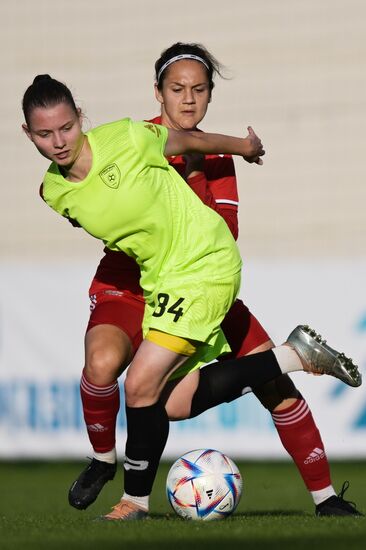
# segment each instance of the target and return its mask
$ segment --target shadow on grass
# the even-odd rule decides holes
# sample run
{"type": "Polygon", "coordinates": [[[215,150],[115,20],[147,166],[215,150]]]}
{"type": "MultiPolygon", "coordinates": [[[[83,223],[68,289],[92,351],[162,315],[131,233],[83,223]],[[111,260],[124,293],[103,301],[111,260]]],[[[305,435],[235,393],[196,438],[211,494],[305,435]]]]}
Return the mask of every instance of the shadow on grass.
{"type": "Polygon", "coordinates": [[[279,516],[284,517],[304,517],[309,516],[309,513],[302,510],[271,510],[265,511],[261,510],[259,511],[253,510],[255,511],[250,511],[243,513],[235,513],[233,519],[237,518],[259,517],[275,517],[279,516]]]}
{"type": "MultiPolygon", "coordinates": [[[[269,511],[263,510],[252,510],[252,511],[236,513],[230,516],[224,520],[229,521],[241,520],[251,518],[276,517],[308,517],[313,515],[308,512],[304,512],[303,510],[267,510],[269,511]]],[[[168,513],[164,514],[160,513],[153,513],[148,517],[153,520],[176,520],[184,522],[195,523],[200,524],[209,522],[196,521],[198,522],[183,519],[173,513],[168,513]]],[[[217,521],[214,522],[217,524],[217,521]]]]}

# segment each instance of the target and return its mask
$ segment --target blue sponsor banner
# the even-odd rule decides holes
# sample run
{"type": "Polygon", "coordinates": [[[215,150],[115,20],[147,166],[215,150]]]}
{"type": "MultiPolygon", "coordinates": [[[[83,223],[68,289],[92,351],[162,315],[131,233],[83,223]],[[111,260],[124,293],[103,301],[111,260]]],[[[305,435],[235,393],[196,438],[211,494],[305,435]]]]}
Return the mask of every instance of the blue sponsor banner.
{"type": "MultiPolygon", "coordinates": [[[[39,434],[56,434],[66,430],[71,430],[84,433],[85,427],[80,396],[79,381],[52,380],[45,382],[35,382],[27,380],[0,381],[0,430],[9,434],[16,430],[28,431],[34,435],[39,434]]],[[[203,432],[207,430],[229,430],[234,431],[245,428],[271,430],[273,427],[270,415],[260,408],[252,396],[246,396],[240,400],[224,404],[196,418],[172,423],[175,432],[203,432]]],[[[117,425],[117,430],[125,430],[126,426],[124,407],[123,391],[121,391],[121,405],[117,425]]]]}
{"type": "MultiPolygon", "coordinates": [[[[53,380],[38,382],[18,379],[0,382],[0,456],[11,457],[84,456],[90,452],[82,411],[78,380],[53,380]]],[[[190,449],[204,446],[218,448],[238,457],[287,457],[279,441],[270,415],[259,403],[253,394],[249,394],[233,402],[221,405],[194,419],[171,423],[170,435],[165,455],[174,457],[190,449]]],[[[319,386],[312,405],[313,413],[319,421],[326,448],[335,456],[366,456],[365,440],[366,430],[366,399],[359,400],[357,407],[350,408],[349,403],[353,390],[334,379],[330,385],[326,383],[319,386]],[[338,424],[334,434],[334,416],[341,411],[343,421],[338,424]],[[350,410],[345,423],[344,414],[347,406],[350,410]],[[327,416],[320,413],[327,409],[327,416]],[[363,441],[361,448],[356,442],[363,441]]],[[[117,438],[119,455],[123,455],[126,433],[126,421],[124,411],[123,391],[121,391],[121,407],[117,423],[117,438]]]]}
{"type": "MultiPolygon", "coordinates": [[[[83,337],[88,318],[88,302],[85,291],[85,282],[91,278],[86,266],[52,266],[5,266],[0,273],[0,426],[0,458],[85,457],[91,450],[84,423],[79,392],[79,382],[83,361],[83,337]],[[59,293],[72,269],[74,285],[59,293]]],[[[330,344],[352,356],[366,376],[366,303],[362,301],[366,269],[366,262],[324,263],[275,265],[264,262],[251,263],[244,274],[245,290],[244,302],[256,305],[252,310],[276,342],[282,342],[296,324],[307,322],[328,338],[330,344]]],[[[240,458],[286,458],[270,415],[260,404],[252,393],[234,402],[217,407],[192,420],[172,422],[165,456],[173,458],[193,448],[209,447],[216,448],[240,458]]],[[[291,376],[307,401],[320,431],[329,457],[366,457],[366,384],[358,388],[351,388],[330,377],[314,377],[296,373],[291,376]]],[[[121,390],[121,405],[117,428],[117,448],[119,456],[123,456],[126,433],[123,394],[121,390]]],[[[119,384],[123,391],[123,378],[119,384]]]]}

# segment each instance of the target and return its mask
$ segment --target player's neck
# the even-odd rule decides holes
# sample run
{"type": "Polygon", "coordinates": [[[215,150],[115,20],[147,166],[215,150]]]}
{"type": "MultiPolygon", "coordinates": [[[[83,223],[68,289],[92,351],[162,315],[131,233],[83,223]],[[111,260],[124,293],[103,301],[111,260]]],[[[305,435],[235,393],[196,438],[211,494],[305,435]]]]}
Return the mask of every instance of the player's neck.
{"type": "Polygon", "coordinates": [[[80,182],[86,178],[91,168],[92,164],[92,151],[86,135],[85,137],[82,146],[78,154],[73,163],[64,170],[64,177],[68,180],[74,182],[80,182]]]}

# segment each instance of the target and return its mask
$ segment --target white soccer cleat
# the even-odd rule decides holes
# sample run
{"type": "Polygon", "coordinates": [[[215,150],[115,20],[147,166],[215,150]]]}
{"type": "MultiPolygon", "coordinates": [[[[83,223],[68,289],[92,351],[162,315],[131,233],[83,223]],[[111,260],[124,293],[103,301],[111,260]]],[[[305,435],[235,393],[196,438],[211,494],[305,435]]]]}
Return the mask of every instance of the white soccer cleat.
{"type": "Polygon", "coordinates": [[[347,384],[353,387],[357,387],[361,385],[362,381],[362,376],[357,367],[350,358],[348,358],[342,353],[338,352],[327,345],[325,340],[307,325],[298,325],[291,333],[286,341],[296,352],[299,356],[303,364],[304,370],[316,374],[327,374],[335,377],[347,384]]]}

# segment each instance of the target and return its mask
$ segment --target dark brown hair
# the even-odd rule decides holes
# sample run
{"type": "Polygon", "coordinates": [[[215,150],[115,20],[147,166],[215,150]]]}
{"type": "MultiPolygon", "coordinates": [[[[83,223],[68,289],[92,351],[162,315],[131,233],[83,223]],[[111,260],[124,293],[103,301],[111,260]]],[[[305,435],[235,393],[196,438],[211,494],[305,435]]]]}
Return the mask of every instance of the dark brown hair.
{"type": "Polygon", "coordinates": [[[38,107],[42,107],[43,108],[56,105],[63,102],[69,104],[73,111],[77,114],[79,113],[74,100],[72,94],[66,85],[54,79],[49,74],[42,74],[35,77],[32,84],[29,86],[24,94],[22,102],[22,108],[26,122],[29,126],[30,117],[33,110],[38,107]]]}
{"type": "Polygon", "coordinates": [[[217,74],[222,77],[223,77],[222,73],[223,67],[218,61],[202,44],[194,43],[187,43],[177,42],[162,52],[160,57],[155,64],[155,77],[158,89],[161,90],[165,76],[169,67],[163,70],[159,77],[159,73],[164,64],[174,57],[186,54],[195,55],[201,58],[205,62],[205,66],[208,74],[209,85],[211,91],[214,86],[213,78],[217,74]]]}

